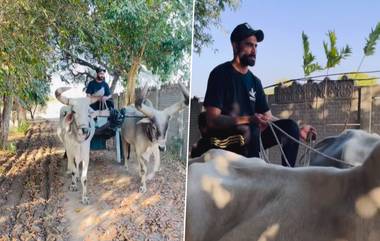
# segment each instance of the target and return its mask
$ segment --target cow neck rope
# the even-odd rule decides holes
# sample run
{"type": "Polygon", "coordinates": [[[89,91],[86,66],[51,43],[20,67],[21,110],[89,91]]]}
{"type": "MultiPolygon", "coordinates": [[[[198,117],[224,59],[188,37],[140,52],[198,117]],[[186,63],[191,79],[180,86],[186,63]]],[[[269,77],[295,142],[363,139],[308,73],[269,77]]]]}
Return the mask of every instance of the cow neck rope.
{"type": "MultiPolygon", "coordinates": [[[[71,129],[72,127],[74,131],[75,129],[75,135],[77,139],[77,133],[78,135],[77,129],[78,131],[77,127],[77,123],[76,125],[75,121],[72,122],[72,126],[71,129]]],[[[87,134],[86,138],[83,140],[85,141],[89,138],[91,134],[91,130],[92,126],[91,125],[91,120],[89,123],[90,130],[87,134]]]]}
{"type": "Polygon", "coordinates": [[[288,165],[290,166],[287,160],[283,150],[275,132],[273,128],[274,127],[284,134],[285,135],[294,141],[308,149],[317,153],[327,158],[353,167],[353,165],[338,159],[325,154],[311,147],[296,139],[287,133],[278,126],[271,121],[269,121],[268,124],[270,127],[276,139],[276,140],[280,147],[280,149],[288,165]]]}

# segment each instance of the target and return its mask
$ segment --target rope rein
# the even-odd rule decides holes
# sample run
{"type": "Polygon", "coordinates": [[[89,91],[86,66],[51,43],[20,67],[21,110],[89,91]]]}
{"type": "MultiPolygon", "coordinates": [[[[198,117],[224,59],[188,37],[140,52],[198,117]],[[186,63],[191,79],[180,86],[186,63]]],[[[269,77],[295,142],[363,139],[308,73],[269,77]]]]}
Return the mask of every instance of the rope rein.
{"type": "Polygon", "coordinates": [[[267,123],[269,124],[269,128],[270,127],[273,134],[276,140],[279,145],[281,153],[287,165],[287,166],[291,167],[291,166],[286,156],[279,140],[272,125],[274,123],[272,122],[267,123]]]}
{"type": "Polygon", "coordinates": [[[260,147],[260,153],[259,153],[261,160],[262,158],[265,162],[270,163],[269,158],[265,149],[264,148],[262,141],[261,132],[260,135],[260,139],[259,137],[260,147]]]}
{"type": "MultiPolygon", "coordinates": [[[[307,150],[303,156],[302,155],[302,159],[304,155],[308,155],[309,157],[306,163],[309,165],[310,163],[310,159],[311,155],[310,151],[312,151],[329,159],[343,164],[353,166],[351,167],[355,166],[351,164],[336,158],[328,155],[315,149],[312,147],[298,140],[287,133],[278,126],[273,122],[269,120],[268,124],[271,129],[274,136],[280,148],[280,150],[284,158],[284,159],[288,166],[290,166],[290,165],[284,153],[283,149],[274,129],[275,128],[281,132],[283,134],[295,142],[306,148],[307,150]]],[[[261,148],[260,146],[261,152],[265,153],[264,152],[264,148],[262,145],[261,136],[260,138],[260,142],[261,148]]],[[[311,137],[310,140],[311,142],[311,137]]]]}

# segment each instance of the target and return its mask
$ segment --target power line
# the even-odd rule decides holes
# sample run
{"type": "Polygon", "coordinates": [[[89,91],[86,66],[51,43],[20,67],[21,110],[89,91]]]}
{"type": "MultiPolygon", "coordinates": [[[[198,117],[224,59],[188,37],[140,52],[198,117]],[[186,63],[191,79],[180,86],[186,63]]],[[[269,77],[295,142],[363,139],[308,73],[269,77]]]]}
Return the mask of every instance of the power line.
{"type": "MultiPolygon", "coordinates": [[[[316,81],[323,81],[321,80],[315,80],[315,78],[318,78],[332,76],[344,75],[353,74],[358,74],[367,73],[365,74],[374,73],[380,73],[380,70],[374,70],[376,71],[371,71],[353,72],[346,72],[323,75],[319,75],[307,77],[298,78],[292,79],[279,83],[274,84],[264,87],[264,89],[265,89],[278,86],[283,84],[290,83],[296,81],[309,81],[307,80],[316,81]]],[[[370,77],[372,78],[360,79],[354,79],[357,80],[367,80],[380,79],[380,77],[370,77]]]]}

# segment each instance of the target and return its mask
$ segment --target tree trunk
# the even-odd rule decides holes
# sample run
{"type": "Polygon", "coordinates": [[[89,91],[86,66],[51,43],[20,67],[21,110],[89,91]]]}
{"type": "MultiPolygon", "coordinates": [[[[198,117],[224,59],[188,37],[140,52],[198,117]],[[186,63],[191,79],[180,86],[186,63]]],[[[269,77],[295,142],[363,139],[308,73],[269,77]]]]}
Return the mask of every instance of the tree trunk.
{"type": "Polygon", "coordinates": [[[20,104],[19,108],[19,112],[18,110],[19,115],[19,119],[18,121],[19,123],[27,121],[27,116],[26,111],[20,104]]]}
{"type": "Polygon", "coordinates": [[[5,99],[1,98],[0,99],[0,137],[2,134],[2,128],[3,124],[2,115],[2,108],[4,105],[3,100],[5,99]]]}
{"type": "Polygon", "coordinates": [[[136,78],[140,62],[137,60],[139,59],[135,59],[128,74],[127,91],[125,103],[127,106],[134,103],[135,99],[136,78]]]}
{"type": "Polygon", "coordinates": [[[117,71],[116,73],[113,73],[113,78],[110,89],[112,95],[114,93],[117,83],[119,79],[120,75],[117,71]]]}
{"type": "Polygon", "coordinates": [[[17,126],[18,128],[21,123],[26,121],[27,119],[26,115],[26,111],[22,106],[20,102],[19,98],[15,97],[16,99],[15,104],[17,105],[15,106],[16,112],[16,118],[17,126]]]}
{"type": "Polygon", "coordinates": [[[13,103],[13,96],[11,95],[5,95],[3,98],[3,103],[2,120],[1,132],[0,139],[0,147],[1,149],[5,149],[6,148],[9,131],[9,126],[11,114],[13,103]]]}
{"type": "Polygon", "coordinates": [[[145,44],[144,44],[141,49],[139,54],[140,55],[133,58],[132,65],[130,70],[128,73],[127,92],[125,99],[125,105],[127,106],[134,103],[135,101],[135,95],[136,81],[136,77],[138,73],[139,68],[145,49],[145,44]]]}

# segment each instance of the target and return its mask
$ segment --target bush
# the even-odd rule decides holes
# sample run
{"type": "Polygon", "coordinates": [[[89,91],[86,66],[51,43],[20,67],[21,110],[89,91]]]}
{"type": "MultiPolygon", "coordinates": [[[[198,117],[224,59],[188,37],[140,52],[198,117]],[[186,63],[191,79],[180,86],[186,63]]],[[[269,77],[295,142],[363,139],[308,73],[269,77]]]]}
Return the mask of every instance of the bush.
{"type": "Polygon", "coordinates": [[[17,148],[15,144],[16,143],[11,142],[7,145],[6,149],[10,154],[15,155],[17,150],[17,148]]]}
{"type": "Polygon", "coordinates": [[[17,132],[22,133],[25,135],[28,130],[30,126],[30,124],[28,122],[24,121],[22,121],[17,128],[17,132]]]}

